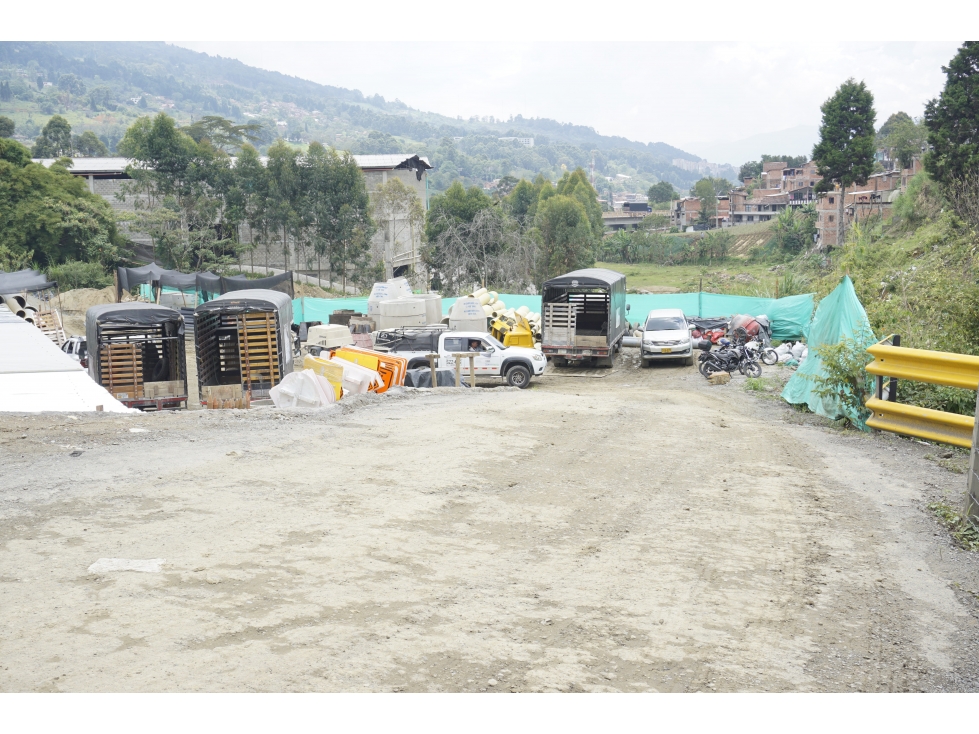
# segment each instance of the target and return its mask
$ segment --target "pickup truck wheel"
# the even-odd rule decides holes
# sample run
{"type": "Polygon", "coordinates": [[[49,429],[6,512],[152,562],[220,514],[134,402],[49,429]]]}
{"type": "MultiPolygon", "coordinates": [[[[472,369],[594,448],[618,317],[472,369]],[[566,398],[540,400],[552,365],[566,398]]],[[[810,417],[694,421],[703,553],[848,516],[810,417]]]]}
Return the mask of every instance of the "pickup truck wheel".
{"type": "Polygon", "coordinates": [[[409,363],[407,369],[411,370],[412,369],[424,368],[430,366],[427,360],[416,360],[409,363]]]}
{"type": "Polygon", "coordinates": [[[531,376],[529,370],[525,367],[521,365],[514,365],[506,372],[506,380],[508,385],[522,389],[526,389],[530,385],[531,376]]]}

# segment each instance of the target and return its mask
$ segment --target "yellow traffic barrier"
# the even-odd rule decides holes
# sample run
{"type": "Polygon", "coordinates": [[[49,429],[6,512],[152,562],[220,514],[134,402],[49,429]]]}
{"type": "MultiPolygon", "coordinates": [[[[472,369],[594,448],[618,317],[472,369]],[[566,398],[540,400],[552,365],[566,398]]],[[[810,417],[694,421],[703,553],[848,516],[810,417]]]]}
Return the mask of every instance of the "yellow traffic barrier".
{"type": "Polygon", "coordinates": [[[979,357],[975,356],[899,347],[880,342],[867,349],[876,359],[865,369],[871,374],[896,378],[975,390],[979,387],[979,357]]]}
{"type": "Polygon", "coordinates": [[[872,415],[867,421],[867,425],[872,428],[912,436],[926,440],[949,444],[965,448],[971,448],[975,421],[974,417],[950,413],[892,402],[871,397],[866,403],[866,407],[872,411],[872,415]]]}
{"type": "Polygon", "coordinates": [[[873,412],[866,425],[873,428],[967,448],[972,447],[975,417],[956,414],[897,403],[897,382],[902,379],[974,390],[979,389],[979,357],[975,356],[900,347],[900,336],[892,335],[867,349],[875,358],[866,368],[867,372],[877,376],[876,396],[866,400],[866,407],[873,412]],[[884,399],[883,382],[884,377],[890,377],[887,398],[884,399]]]}

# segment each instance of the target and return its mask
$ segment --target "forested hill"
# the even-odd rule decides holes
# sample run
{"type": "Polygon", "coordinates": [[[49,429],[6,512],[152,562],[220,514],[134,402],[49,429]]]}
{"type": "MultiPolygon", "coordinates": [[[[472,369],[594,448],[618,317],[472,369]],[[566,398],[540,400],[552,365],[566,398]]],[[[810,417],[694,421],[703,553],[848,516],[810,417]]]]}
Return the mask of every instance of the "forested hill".
{"type": "Polygon", "coordinates": [[[429,179],[434,190],[444,190],[453,179],[476,185],[507,175],[534,177],[538,172],[555,181],[564,169],[589,168],[594,158],[598,190],[643,192],[653,183],[664,179],[685,190],[701,175],[672,166],[674,158],[696,161],[699,157],[663,143],[643,143],[596,133],[592,128],[539,118],[527,119],[520,116],[504,121],[490,118],[462,120],[416,110],[403,103],[248,66],[240,62],[160,43],[0,42],[0,80],[9,83],[0,103],[0,113],[15,119],[18,138],[29,143],[52,114],[65,115],[77,134],[90,129],[112,150],[135,118],[162,110],[184,123],[204,115],[221,115],[239,122],[261,122],[264,146],[281,137],[298,145],[316,140],[358,153],[415,152],[429,156],[436,168],[429,179]],[[532,149],[514,141],[500,141],[499,137],[534,137],[532,149]]]}

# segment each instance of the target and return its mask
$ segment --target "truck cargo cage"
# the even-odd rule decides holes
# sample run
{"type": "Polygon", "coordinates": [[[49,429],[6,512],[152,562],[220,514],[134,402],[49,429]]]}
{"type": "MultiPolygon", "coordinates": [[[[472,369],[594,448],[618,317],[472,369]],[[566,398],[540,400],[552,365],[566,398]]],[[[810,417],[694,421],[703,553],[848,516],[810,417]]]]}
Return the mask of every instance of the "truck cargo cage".
{"type": "Polygon", "coordinates": [[[292,303],[287,294],[266,290],[244,290],[226,294],[199,306],[195,311],[195,340],[201,401],[205,405],[213,387],[236,386],[252,400],[268,399],[270,389],[293,370],[292,324],[292,303]]]}
{"type": "Polygon", "coordinates": [[[545,354],[560,355],[572,359],[595,357],[610,361],[628,327],[625,287],[625,276],[614,271],[598,268],[591,268],[572,272],[549,280],[544,283],[542,290],[542,350],[545,354]]]}
{"type": "Polygon", "coordinates": [[[88,309],[86,315],[86,337],[89,354],[89,371],[91,378],[126,405],[143,410],[179,409],[187,406],[188,394],[184,321],[180,312],[168,307],[144,303],[101,304],[88,309]]]}

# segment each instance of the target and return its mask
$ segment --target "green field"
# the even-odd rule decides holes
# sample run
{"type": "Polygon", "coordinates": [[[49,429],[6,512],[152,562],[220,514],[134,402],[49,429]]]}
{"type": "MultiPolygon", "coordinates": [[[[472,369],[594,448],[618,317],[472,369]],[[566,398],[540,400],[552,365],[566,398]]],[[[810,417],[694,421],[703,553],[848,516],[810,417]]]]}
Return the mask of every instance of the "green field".
{"type": "Polygon", "coordinates": [[[654,292],[674,292],[666,289],[675,289],[679,292],[694,292],[699,290],[702,278],[705,291],[720,293],[764,296],[774,295],[776,275],[767,264],[751,264],[735,259],[729,259],[710,265],[696,265],[662,266],[648,263],[634,264],[610,263],[598,263],[597,267],[602,267],[626,274],[628,291],[647,290],[654,292]]]}

